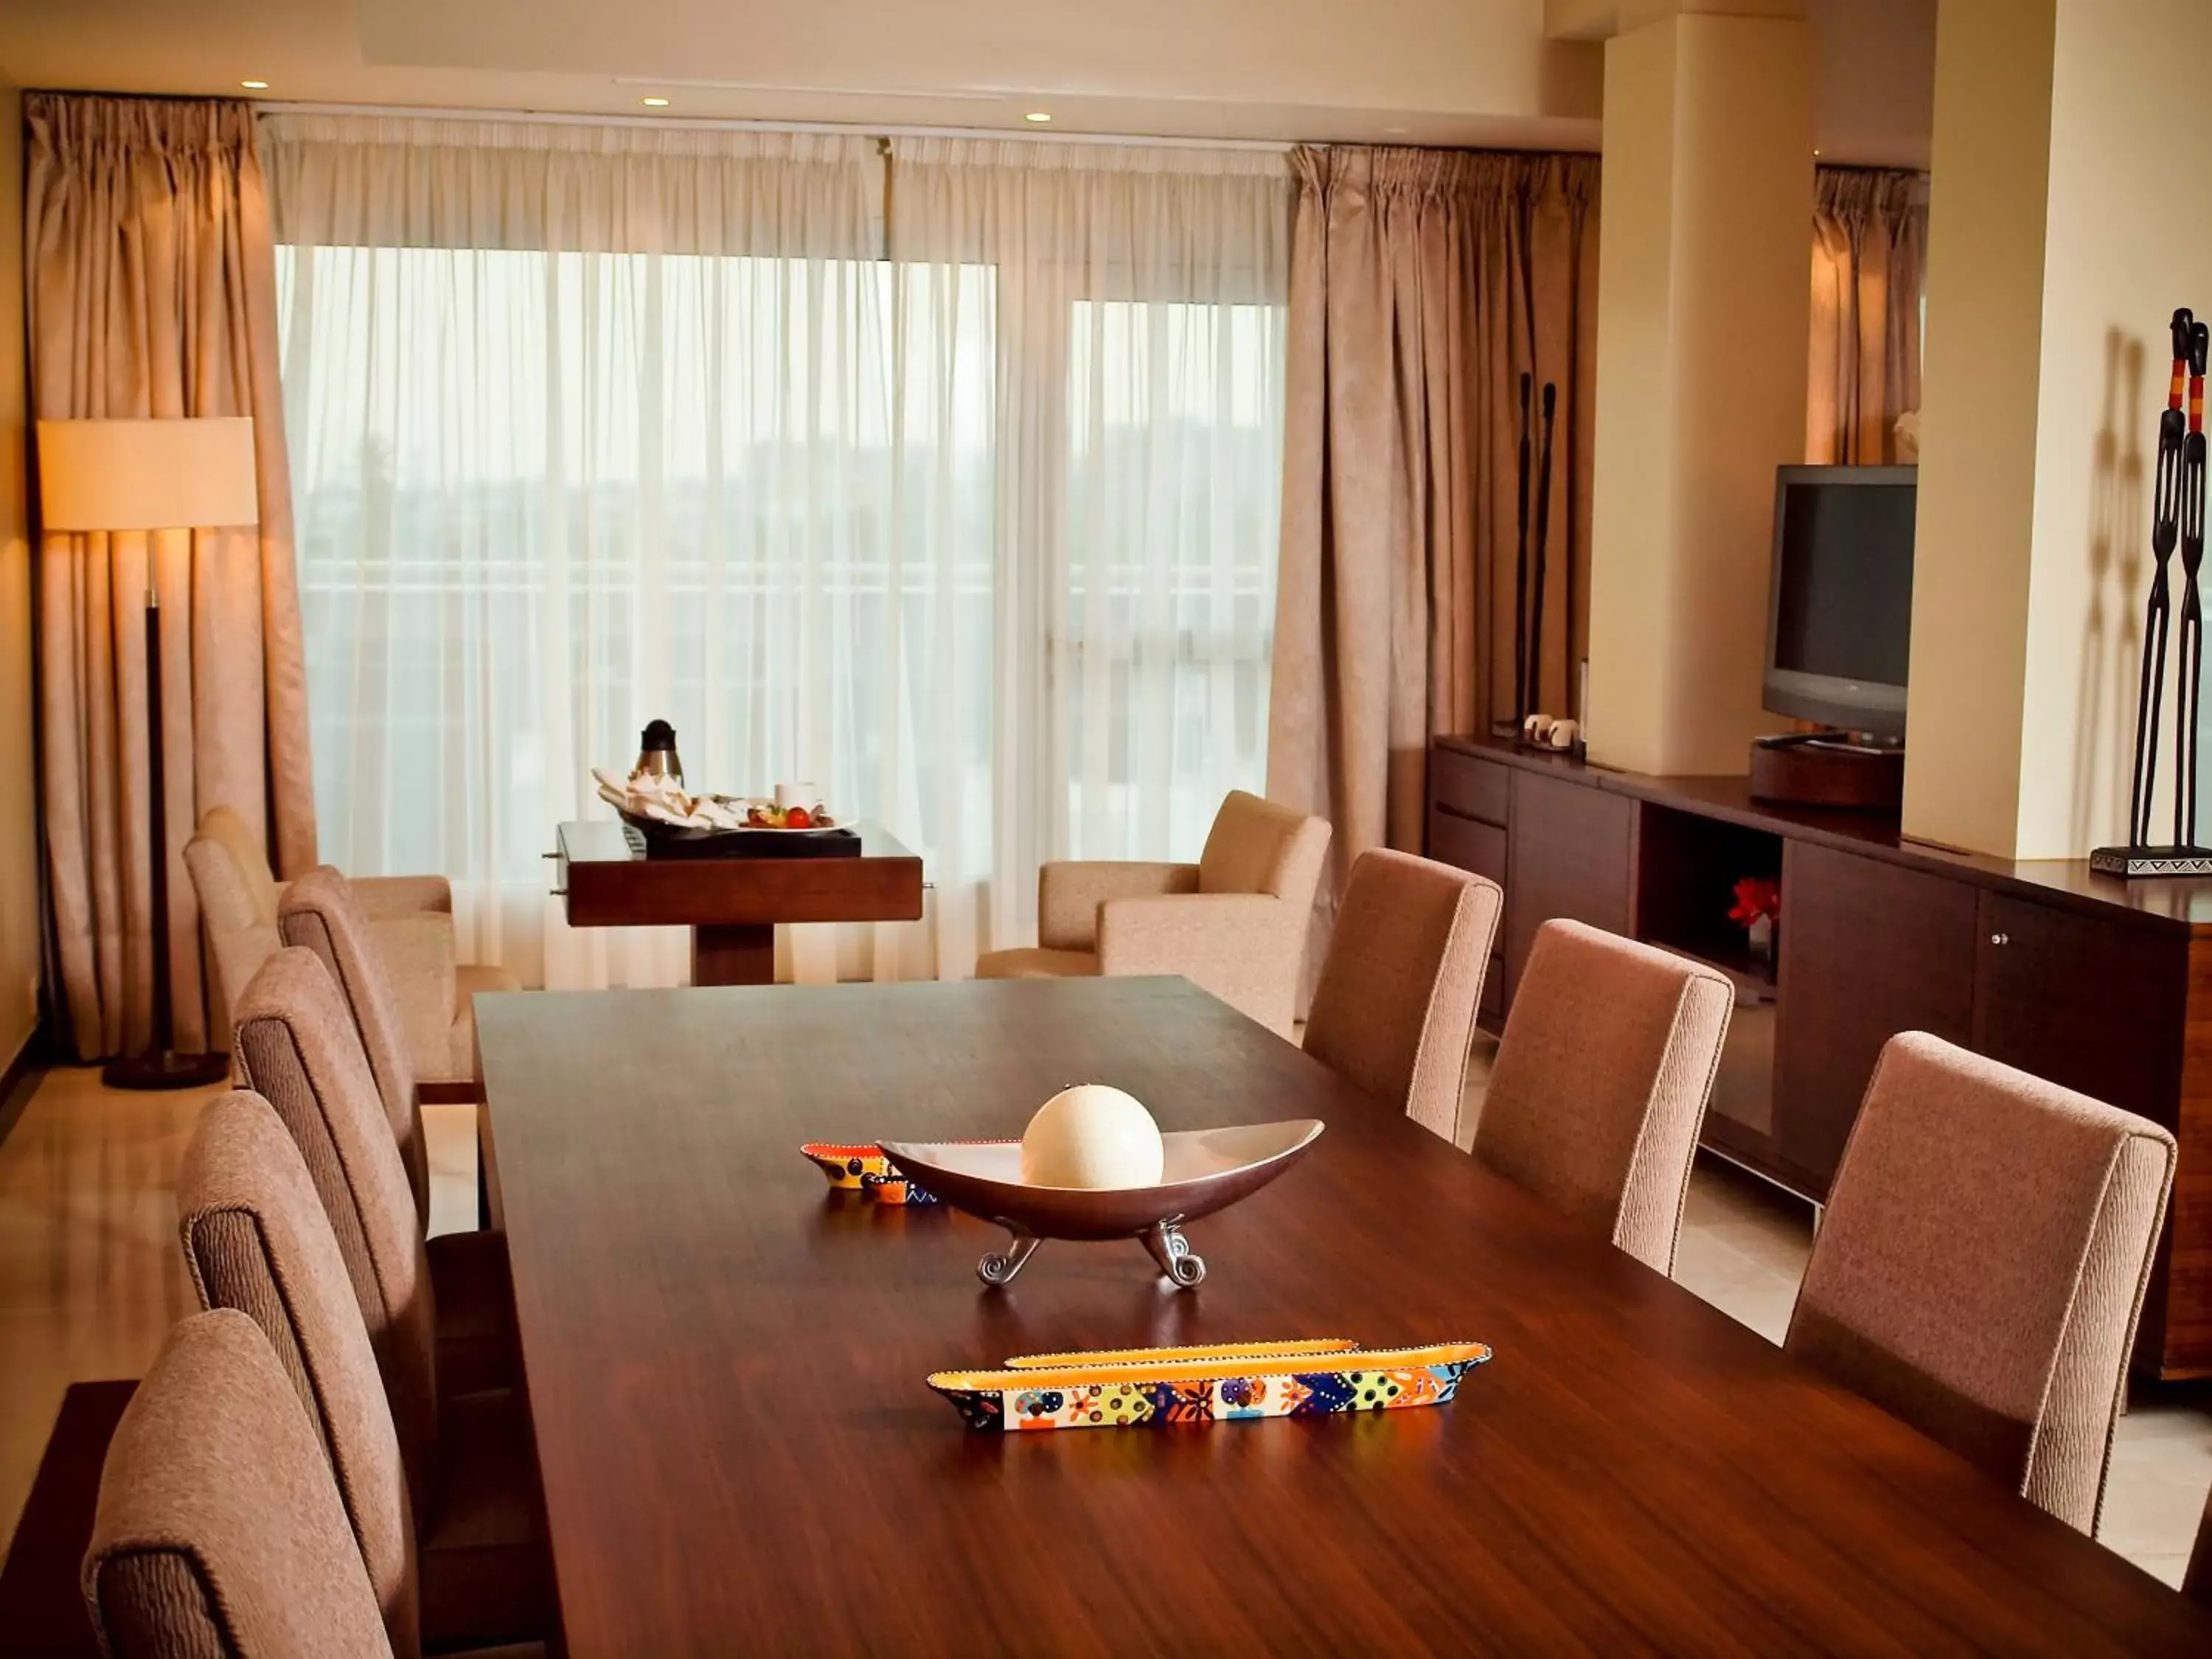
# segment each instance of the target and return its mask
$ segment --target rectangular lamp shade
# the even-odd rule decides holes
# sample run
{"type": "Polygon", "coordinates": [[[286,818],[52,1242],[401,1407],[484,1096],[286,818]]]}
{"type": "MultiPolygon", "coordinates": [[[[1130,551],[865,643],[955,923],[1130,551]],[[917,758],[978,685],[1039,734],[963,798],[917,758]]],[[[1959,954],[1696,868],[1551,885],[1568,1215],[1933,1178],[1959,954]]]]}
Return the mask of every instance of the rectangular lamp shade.
{"type": "Polygon", "coordinates": [[[251,417],[41,420],[37,424],[40,521],[50,531],[124,531],[248,526],[258,522],[257,479],[251,417]]]}

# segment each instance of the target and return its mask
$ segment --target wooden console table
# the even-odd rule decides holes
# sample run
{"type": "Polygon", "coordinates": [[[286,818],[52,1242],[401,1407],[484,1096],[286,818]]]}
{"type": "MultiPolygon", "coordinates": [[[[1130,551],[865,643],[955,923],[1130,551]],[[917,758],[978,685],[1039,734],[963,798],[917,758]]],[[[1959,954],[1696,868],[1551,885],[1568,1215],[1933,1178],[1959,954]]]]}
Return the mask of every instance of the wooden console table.
{"type": "Polygon", "coordinates": [[[923,915],[922,860],[877,824],[858,824],[864,845],[859,857],[650,860],[619,821],[563,822],[557,831],[558,890],[572,927],[688,925],[693,933],[692,980],[696,985],[769,984],[774,981],[775,927],[781,923],[914,921],[923,915]]]}
{"type": "Polygon", "coordinates": [[[1902,839],[1893,818],[1753,802],[1743,777],[1653,777],[1608,770],[1491,739],[1443,737],[1431,746],[1429,855],[1499,881],[1507,896],[1498,954],[1485,982],[1485,1022],[1502,1021],[1537,926],[1568,916],[1711,962],[1738,981],[1740,1000],[1703,1133],[1705,1146],[1815,1201],[1824,1200],[1881,1045],[1899,1030],[1922,1029],[2151,1119],[2174,1133],[2181,1148],[2166,1235],[2136,1352],[2138,1367],[2170,1377],[2212,1376],[2212,879],[2128,883],[2091,872],[2085,860],[2012,861],[1952,853],[1902,839]],[[1778,963],[1755,963],[1728,913],[1737,878],[1777,878],[1783,889],[1778,963]]]}

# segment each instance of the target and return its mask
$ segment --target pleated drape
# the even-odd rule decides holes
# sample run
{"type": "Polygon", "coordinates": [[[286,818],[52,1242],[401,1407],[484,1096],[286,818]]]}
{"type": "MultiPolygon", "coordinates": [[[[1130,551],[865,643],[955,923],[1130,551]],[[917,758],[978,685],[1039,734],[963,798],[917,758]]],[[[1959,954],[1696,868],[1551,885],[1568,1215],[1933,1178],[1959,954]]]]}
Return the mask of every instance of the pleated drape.
{"type": "Polygon", "coordinates": [[[1921,315],[1927,228],[1923,175],[1901,171],[1824,167],[1817,170],[1812,272],[1812,325],[1808,382],[1807,459],[1813,464],[1881,465],[1917,459],[1899,447],[1897,422],[1920,404],[1921,315]]]}
{"type": "Polygon", "coordinates": [[[78,1054],[88,1059],[139,1045],[152,1019],[151,866],[147,832],[149,736],[162,744],[175,1044],[203,1048],[209,1036],[196,902],[180,858],[200,811],[225,803],[270,831],[274,864],[289,874],[314,863],[316,840],[287,463],[279,399],[271,239],[250,107],[242,102],[27,94],[27,252],[33,416],[41,419],[252,416],[261,511],[258,530],[43,537],[38,566],[42,804],[58,989],[78,1054]],[[149,586],[161,600],[165,730],[146,732],[143,605],[149,586]]]}
{"type": "Polygon", "coordinates": [[[1281,555],[1269,745],[1269,794],[1333,820],[1332,879],[1322,885],[1316,944],[1324,937],[1336,887],[1357,854],[1376,846],[1421,849],[1429,737],[1482,729],[1513,705],[1519,375],[1559,386],[1540,684],[1534,706],[1568,714],[1586,623],[1595,328],[1596,157],[1340,148],[1297,151],[1299,195],[1292,236],[1281,555]]]}

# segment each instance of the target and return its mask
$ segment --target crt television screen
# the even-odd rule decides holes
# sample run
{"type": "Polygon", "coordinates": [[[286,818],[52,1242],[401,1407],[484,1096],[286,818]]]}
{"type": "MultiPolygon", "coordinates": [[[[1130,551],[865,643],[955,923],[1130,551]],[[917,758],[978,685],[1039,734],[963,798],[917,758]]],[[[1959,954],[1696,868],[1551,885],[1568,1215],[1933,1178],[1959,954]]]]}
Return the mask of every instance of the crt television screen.
{"type": "Polygon", "coordinates": [[[1790,484],[1784,497],[1773,665],[1776,669],[1875,684],[1904,686],[1907,681],[1916,500],[1913,485],[1808,483],[1790,484]]]}

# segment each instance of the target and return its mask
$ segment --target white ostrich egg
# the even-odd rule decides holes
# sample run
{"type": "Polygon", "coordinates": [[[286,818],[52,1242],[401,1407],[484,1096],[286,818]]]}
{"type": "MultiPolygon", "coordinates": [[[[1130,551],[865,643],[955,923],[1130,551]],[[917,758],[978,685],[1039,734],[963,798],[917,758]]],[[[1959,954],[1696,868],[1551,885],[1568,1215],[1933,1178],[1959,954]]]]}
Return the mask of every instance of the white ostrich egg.
{"type": "Polygon", "coordinates": [[[1160,1183],[1164,1165],[1162,1136],[1147,1109],[1133,1096],[1110,1085],[1087,1084],[1067,1088],[1044,1103],[1035,1114],[1022,1138],[1022,1180],[1030,1185],[1094,1189],[1152,1187],[1160,1183]]]}

